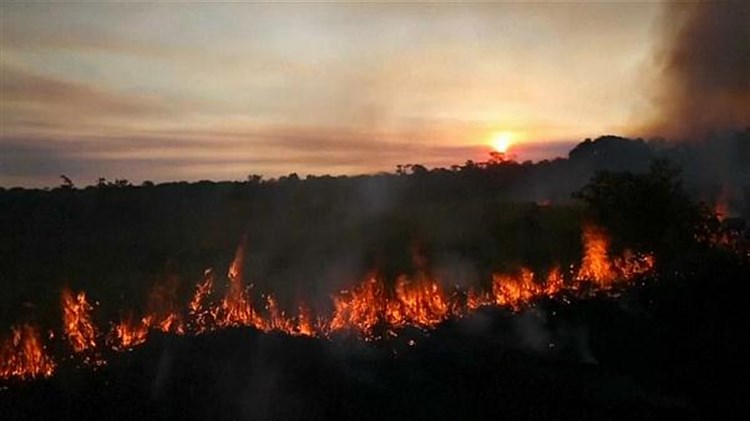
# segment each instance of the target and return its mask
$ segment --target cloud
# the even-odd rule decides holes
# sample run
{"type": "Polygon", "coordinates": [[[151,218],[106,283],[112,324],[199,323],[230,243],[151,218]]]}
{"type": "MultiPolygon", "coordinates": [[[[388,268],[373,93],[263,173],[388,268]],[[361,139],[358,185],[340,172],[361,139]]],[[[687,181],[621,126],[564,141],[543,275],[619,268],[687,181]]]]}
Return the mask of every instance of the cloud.
{"type": "MultiPolygon", "coordinates": [[[[251,171],[273,176],[289,173],[356,173],[391,170],[398,164],[448,165],[487,158],[486,139],[493,130],[524,133],[523,142],[595,136],[615,122],[625,105],[601,106],[629,89],[626,65],[643,49],[644,28],[655,7],[640,5],[599,5],[427,4],[193,4],[178,7],[172,4],[2,5],[2,139],[4,148],[23,147],[67,162],[88,180],[101,176],[139,177],[155,179],[242,178],[251,171]],[[613,60],[606,52],[615,48],[624,53],[613,60]]],[[[544,146],[518,148],[519,159],[544,159],[544,146]]],[[[6,181],[11,169],[32,178],[30,167],[2,160],[6,181]]]]}
{"type": "Polygon", "coordinates": [[[0,102],[5,128],[30,126],[35,127],[43,126],[56,127],[73,124],[80,125],[88,121],[101,121],[108,118],[126,118],[147,117],[166,112],[166,108],[159,99],[113,92],[85,85],[39,75],[3,63],[0,69],[0,88],[2,95],[0,102]]]}
{"type": "Polygon", "coordinates": [[[404,137],[387,140],[368,134],[345,129],[288,127],[264,127],[242,133],[219,131],[194,133],[188,138],[162,132],[157,135],[92,135],[67,138],[32,136],[4,136],[0,139],[3,151],[2,172],[5,177],[33,177],[42,174],[50,177],[45,185],[55,184],[59,175],[63,173],[84,183],[92,183],[99,177],[137,180],[150,179],[156,181],[214,179],[241,180],[253,172],[275,177],[293,172],[304,174],[355,174],[394,170],[397,164],[418,163],[430,166],[447,166],[470,159],[482,160],[487,157],[488,147],[483,145],[441,145],[416,143],[404,137]]]}

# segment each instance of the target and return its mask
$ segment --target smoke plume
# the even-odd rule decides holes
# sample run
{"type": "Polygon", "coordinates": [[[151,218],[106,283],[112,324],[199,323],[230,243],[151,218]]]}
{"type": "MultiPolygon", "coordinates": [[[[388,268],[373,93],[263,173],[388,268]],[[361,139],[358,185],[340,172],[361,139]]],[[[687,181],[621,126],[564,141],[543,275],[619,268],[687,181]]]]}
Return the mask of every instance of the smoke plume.
{"type": "Polygon", "coordinates": [[[713,132],[740,129],[750,124],[750,9],[750,3],[742,1],[722,1],[693,3],[673,2],[667,5],[660,24],[661,42],[656,48],[656,63],[659,70],[652,100],[656,111],[643,128],[643,134],[663,136],[673,139],[701,138],[713,132]]]}

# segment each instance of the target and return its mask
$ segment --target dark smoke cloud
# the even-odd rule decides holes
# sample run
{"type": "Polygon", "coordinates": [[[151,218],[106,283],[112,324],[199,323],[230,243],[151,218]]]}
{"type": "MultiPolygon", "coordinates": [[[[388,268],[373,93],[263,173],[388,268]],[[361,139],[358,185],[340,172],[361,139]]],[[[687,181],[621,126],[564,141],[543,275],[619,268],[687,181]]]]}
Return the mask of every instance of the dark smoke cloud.
{"type": "Polygon", "coordinates": [[[750,23],[750,3],[743,1],[712,1],[696,3],[673,2],[667,5],[661,22],[662,40],[657,49],[657,64],[660,69],[653,100],[657,112],[642,130],[648,136],[663,136],[673,139],[683,139],[700,138],[711,132],[740,129],[750,124],[750,23]]]}

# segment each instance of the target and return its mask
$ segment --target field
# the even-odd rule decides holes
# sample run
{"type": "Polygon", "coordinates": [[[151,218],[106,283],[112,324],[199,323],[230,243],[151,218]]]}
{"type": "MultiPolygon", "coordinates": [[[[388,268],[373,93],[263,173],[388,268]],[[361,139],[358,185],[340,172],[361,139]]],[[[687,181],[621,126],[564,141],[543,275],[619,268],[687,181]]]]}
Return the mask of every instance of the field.
{"type": "Polygon", "coordinates": [[[741,344],[748,340],[743,303],[748,292],[747,241],[737,219],[723,221],[683,191],[676,171],[661,162],[644,173],[603,172],[594,176],[573,195],[559,188],[547,199],[518,190],[571,163],[567,161],[533,165],[502,161],[435,171],[417,167],[398,173],[356,177],[286,177],[269,181],[177,183],[133,186],[126,182],[104,182],[81,190],[66,185],[49,191],[13,189],[0,192],[2,231],[2,316],[5,364],[22,354],[33,335],[51,360],[25,359],[52,363],[48,371],[6,377],[0,392],[0,408],[12,418],[86,415],[110,418],[405,418],[621,418],[660,419],[667,416],[700,419],[745,408],[747,385],[735,373],[746,364],[741,344]],[[19,339],[14,348],[9,329],[13,325],[19,339]]]}

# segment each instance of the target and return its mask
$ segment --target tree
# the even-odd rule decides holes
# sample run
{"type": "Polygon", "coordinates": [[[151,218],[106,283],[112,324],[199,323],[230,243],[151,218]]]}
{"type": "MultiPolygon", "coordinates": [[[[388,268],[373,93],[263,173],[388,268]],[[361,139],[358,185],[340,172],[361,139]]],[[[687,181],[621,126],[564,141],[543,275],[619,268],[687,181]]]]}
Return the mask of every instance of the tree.
{"type": "Polygon", "coordinates": [[[74,188],[74,184],[70,178],[65,175],[60,175],[60,177],[62,181],[60,188],[68,190],[70,190],[74,188]]]}
{"type": "Polygon", "coordinates": [[[422,176],[427,175],[428,171],[426,167],[420,164],[409,164],[407,166],[413,175],[422,176]]]}
{"type": "Polygon", "coordinates": [[[112,184],[112,186],[120,188],[130,187],[131,185],[131,183],[126,179],[116,179],[112,184]]]}
{"type": "Polygon", "coordinates": [[[252,175],[248,175],[247,180],[248,184],[253,185],[257,185],[261,184],[263,177],[262,175],[254,174],[250,174],[252,175]]]}
{"type": "Polygon", "coordinates": [[[490,157],[487,164],[490,165],[498,165],[509,161],[512,159],[507,153],[503,152],[496,151],[492,151],[489,153],[490,157]]]}
{"type": "Polygon", "coordinates": [[[609,230],[613,237],[625,246],[652,251],[659,257],[670,259],[685,253],[704,239],[711,238],[710,231],[716,229],[715,219],[705,206],[693,202],[682,187],[679,169],[666,161],[655,161],[646,174],[604,171],[596,173],[590,182],[573,196],[587,204],[597,222],[609,230]]]}

